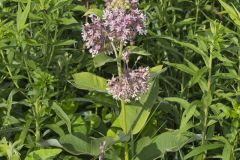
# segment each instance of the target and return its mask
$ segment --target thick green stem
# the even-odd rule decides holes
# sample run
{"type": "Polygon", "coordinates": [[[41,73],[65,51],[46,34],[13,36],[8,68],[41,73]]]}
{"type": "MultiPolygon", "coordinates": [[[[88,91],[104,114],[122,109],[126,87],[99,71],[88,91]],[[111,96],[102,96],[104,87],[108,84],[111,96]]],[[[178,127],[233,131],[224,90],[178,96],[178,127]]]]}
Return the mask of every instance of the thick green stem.
{"type": "Polygon", "coordinates": [[[208,106],[205,106],[204,111],[204,117],[203,124],[202,139],[202,145],[204,145],[206,141],[206,136],[207,128],[208,114],[208,106]]]}
{"type": "Polygon", "coordinates": [[[35,140],[37,143],[40,139],[41,134],[40,133],[40,123],[39,116],[40,108],[39,110],[40,105],[39,107],[39,101],[37,100],[38,101],[34,103],[34,107],[33,110],[34,108],[33,112],[35,120],[35,140]]]}
{"type": "Polygon", "coordinates": [[[120,44],[119,53],[116,58],[117,58],[117,61],[118,75],[121,80],[122,74],[122,68],[121,61],[123,49],[123,43],[121,42],[120,44]]]}
{"type": "Polygon", "coordinates": [[[125,160],[129,160],[129,155],[128,151],[129,153],[128,144],[126,141],[125,146],[125,154],[124,152],[125,156],[125,160]]]}
{"type": "Polygon", "coordinates": [[[208,82],[208,92],[212,91],[211,90],[212,76],[212,58],[213,60],[212,55],[211,53],[209,60],[209,69],[208,82]]]}
{"type": "Polygon", "coordinates": [[[38,142],[40,139],[40,127],[38,118],[35,122],[35,128],[36,126],[35,131],[35,137],[36,137],[35,141],[38,142]]]}
{"type": "MultiPolygon", "coordinates": [[[[122,69],[121,60],[123,52],[123,42],[120,42],[119,54],[118,52],[118,55],[115,47],[113,43],[112,44],[113,49],[115,53],[117,62],[118,75],[121,80],[122,76],[122,69]]],[[[121,102],[121,110],[122,114],[123,126],[123,131],[126,135],[127,134],[127,130],[126,117],[126,111],[124,99],[122,99],[121,102]]],[[[129,160],[129,153],[128,144],[126,141],[125,146],[124,154],[125,156],[125,160],[129,160]]]]}

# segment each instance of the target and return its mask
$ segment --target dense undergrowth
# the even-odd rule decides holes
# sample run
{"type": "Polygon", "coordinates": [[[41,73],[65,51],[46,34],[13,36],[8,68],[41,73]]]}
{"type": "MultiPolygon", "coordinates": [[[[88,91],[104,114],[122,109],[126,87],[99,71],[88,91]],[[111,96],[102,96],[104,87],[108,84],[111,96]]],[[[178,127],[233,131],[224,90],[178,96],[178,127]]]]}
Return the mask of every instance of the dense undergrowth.
{"type": "Polygon", "coordinates": [[[209,159],[238,160],[240,156],[239,130],[240,106],[240,0],[139,0],[138,7],[146,16],[147,35],[138,35],[124,47],[129,49],[131,57],[126,65],[117,57],[122,54],[123,46],[117,47],[116,57],[102,53],[92,57],[82,37],[83,25],[90,21],[88,16],[92,14],[102,17],[104,6],[104,1],[72,0],[0,0],[0,159],[16,160],[59,159],[68,160],[87,159],[104,159],[115,160],[119,159],[150,160],[154,159],[173,160],[179,160],[192,159],[196,160],[209,159]],[[118,65],[123,69],[130,68],[149,67],[150,73],[148,90],[137,100],[127,102],[115,100],[107,91],[107,79],[111,79],[113,75],[119,75],[118,65]]]}

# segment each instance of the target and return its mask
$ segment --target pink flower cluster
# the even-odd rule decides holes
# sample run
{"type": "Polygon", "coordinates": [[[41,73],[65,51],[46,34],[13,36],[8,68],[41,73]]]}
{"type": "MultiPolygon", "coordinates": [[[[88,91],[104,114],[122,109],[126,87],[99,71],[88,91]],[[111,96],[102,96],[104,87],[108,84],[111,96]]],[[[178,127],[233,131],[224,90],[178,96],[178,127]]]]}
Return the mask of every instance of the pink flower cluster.
{"type": "Polygon", "coordinates": [[[89,50],[90,53],[94,56],[100,52],[107,49],[106,44],[105,46],[107,39],[105,31],[106,32],[103,28],[104,28],[104,26],[101,19],[98,17],[91,15],[89,16],[92,22],[93,23],[86,23],[84,26],[82,34],[83,40],[86,41],[86,46],[89,50]]]}
{"type": "Polygon", "coordinates": [[[142,12],[137,9],[127,12],[124,10],[121,9],[112,11],[108,10],[105,10],[103,18],[104,22],[105,29],[109,32],[108,37],[111,41],[117,40],[119,43],[119,41],[123,41],[125,43],[134,39],[137,34],[142,35],[146,34],[146,30],[145,26],[146,18],[142,12]]]}
{"type": "MultiPolygon", "coordinates": [[[[145,16],[141,11],[136,8],[137,9],[126,10],[122,9],[110,10],[106,9],[102,18],[97,17],[92,15],[90,16],[91,22],[92,23],[86,23],[83,27],[83,31],[82,33],[83,39],[86,43],[86,47],[88,48],[90,53],[94,56],[99,53],[103,51],[107,51],[108,54],[112,53],[111,43],[118,47],[121,41],[125,44],[129,43],[128,42],[133,40],[137,34],[141,35],[145,35],[147,31],[145,25],[146,21],[146,17],[145,16]]],[[[131,3],[134,4],[138,1],[132,0],[131,3]]]]}
{"type": "Polygon", "coordinates": [[[145,67],[140,67],[140,68],[133,70],[128,70],[123,74],[121,78],[117,77],[118,78],[114,77],[110,80],[108,80],[108,90],[109,94],[113,95],[113,98],[117,100],[121,100],[122,99],[126,102],[130,102],[130,100],[135,99],[133,100],[138,100],[142,94],[146,92],[148,88],[149,70],[149,68],[148,67],[144,68],[145,67]]]}

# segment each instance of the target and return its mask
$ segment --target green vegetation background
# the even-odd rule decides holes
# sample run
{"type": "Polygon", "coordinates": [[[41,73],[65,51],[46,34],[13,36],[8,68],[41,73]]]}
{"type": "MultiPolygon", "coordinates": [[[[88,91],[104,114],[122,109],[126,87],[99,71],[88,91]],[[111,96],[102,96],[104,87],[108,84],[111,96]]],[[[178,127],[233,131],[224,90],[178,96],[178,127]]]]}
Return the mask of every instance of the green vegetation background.
{"type": "MultiPolygon", "coordinates": [[[[83,24],[88,20],[84,14],[89,12],[98,13],[105,7],[103,1],[65,0],[0,0],[0,159],[18,160],[55,159],[71,160],[84,159],[97,159],[105,154],[105,159],[123,159],[123,143],[129,143],[130,158],[144,160],[158,159],[173,160],[192,159],[197,160],[208,159],[240,160],[239,122],[240,112],[240,0],[143,0],[139,1],[139,7],[147,15],[148,36],[138,36],[134,44],[148,52],[151,56],[143,56],[133,55],[133,59],[129,64],[133,66],[138,58],[138,65],[154,67],[163,64],[163,68],[153,85],[151,94],[147,95],[148,100],[146,105],[153,103],[147,114],[141,115],[142,111],[134,106],[128,109],[127,120],[130,126],[136,121],[142,125],[132,132],[125,136],[119,129],[118,124],[114,123],[120,112],[118,105],[110,96],[102,92],[80,90],[73,78],[76,73],[85,72],[90,72],[102,77],[111,78],[116,72],[115,65],[109,57],[92,57],[85,49],[81,34],[83,24]],[[107,142],[103,153],[99,146],[105,146],[103,142],[107,142]]],[[[91,76],[86,78],[80,85],[96,86],[99,84],[91,83],[91,76]]]]}

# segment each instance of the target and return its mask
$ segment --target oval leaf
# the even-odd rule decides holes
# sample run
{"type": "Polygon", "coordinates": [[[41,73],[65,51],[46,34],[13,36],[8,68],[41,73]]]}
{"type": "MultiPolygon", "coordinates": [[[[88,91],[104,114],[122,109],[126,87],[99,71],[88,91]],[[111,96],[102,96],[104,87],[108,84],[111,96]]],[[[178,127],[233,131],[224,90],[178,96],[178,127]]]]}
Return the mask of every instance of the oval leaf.
{"type": "Polygon", "coordinates": [[[74,83],[73,85],[78,88],[81,89],[91,91],[106,92],[107,80],[101,77],[100,77],[88,72],[82,72],[73,75],[74,83]]]}
{"type": "Polygon", "coordinates": [[[54,159],[57,155],[61,153],[62,150],[60,149],[42,149],[34,151],[27,155],[28,156],[24,159],[26,160],[30,160],[43,159],[41,160],[50,159],[54,159]]]}

